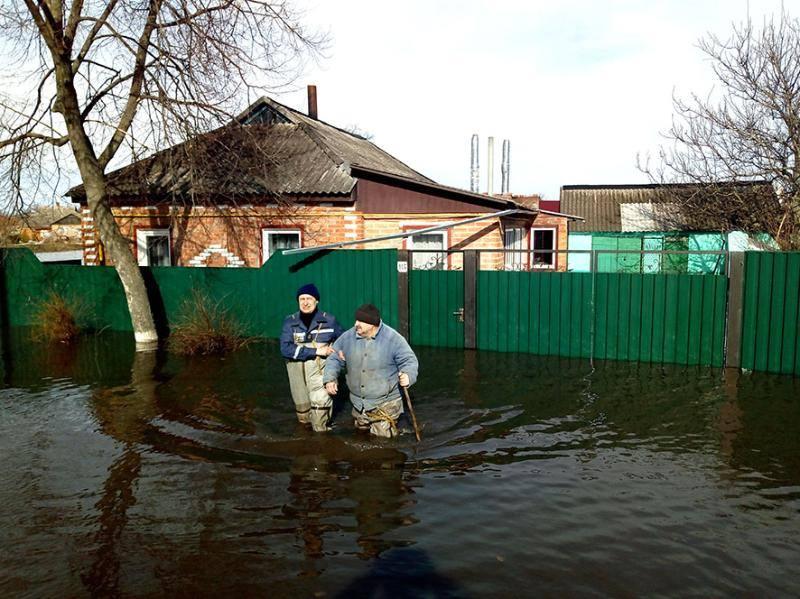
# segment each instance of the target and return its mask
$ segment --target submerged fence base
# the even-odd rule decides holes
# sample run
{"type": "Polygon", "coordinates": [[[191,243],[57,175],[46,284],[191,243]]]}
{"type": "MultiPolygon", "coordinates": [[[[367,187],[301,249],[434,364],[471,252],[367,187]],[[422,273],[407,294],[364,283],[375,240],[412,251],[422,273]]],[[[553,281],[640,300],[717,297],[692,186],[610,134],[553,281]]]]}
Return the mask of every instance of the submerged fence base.
{"type": "MultiPolygon", "coordinates": [[[[392,250],[339,250],[296,256],[275,255],[260,269],[161,267],[143,269],[154,314],[163,335],[185,314],[185,302],[195,290],[222,304],[248,335],[277,338],[284,316],[297,310],[295,291],[301,285],[313,281],[321,291],[321,309],[334,313],[346,327],[356,306],[368,301],[380,307],[385,321],[402,332],[416,345],[531,353],[572,357],[740,367],[751,370],[800,374],[798,331],[800,320],[800,253],[732,253],[726,256],[727,274],[687,274],[480,270],[481,253],[467,250],[454,262],[461,270],[415,270],[412,252],[392,250]]],[[[59,293],[74,306],[80,326],[91,329],[132,330],[121,285],[113,268],[42,264],[28,250],[3,250],[0,254],[0,322],[4,328],[30,325],[40,300],[50,293],[59,293]]]]}

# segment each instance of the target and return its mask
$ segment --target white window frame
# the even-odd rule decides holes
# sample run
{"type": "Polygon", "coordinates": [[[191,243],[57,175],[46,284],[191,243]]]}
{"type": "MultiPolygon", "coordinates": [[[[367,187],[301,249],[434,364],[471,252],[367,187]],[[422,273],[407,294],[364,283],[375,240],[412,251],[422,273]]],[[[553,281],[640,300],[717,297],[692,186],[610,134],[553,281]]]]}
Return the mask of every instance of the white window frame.
{"type": "Polygon", "coordinates": [[[554,270],[557,266],[557,261],[558,239],[557,235],[558,231],[556,227],[531,227],[530,232],[530,243],[531,269],[554,270]],[[553,232],[553,244],[551,248],[553,253],[549,254],[552,258],[552,264],[537,264],[536,259],[536,255],[548,255],[546,254],[535,254],[535,232],[538,231],[549,231],[548,230],[553,232]]]}
{"type": "Polygon", "coordinates": [[[298,247],[303,247],[303,237],[301,229],[262,228],[261,231],[262,257],[262,264],[264,264],[274,252],[270,252],[270,247],[269,236],[273,234],[288,234],[295,233],[298,237],[298,247]]]}
{"type": "Polygon", "coordinates": [[[503,228],[503,249],[505,250],[503,255],[504,259],[504,270],[527,270],[528,266],[527,261],[527,252],[530,248],[530,241],[529,232],[527,228],[523,226],[508,226],[503,228]],[[523,234],[516,242],[516,247],[510,247],[506,245],[506,234],[511,230],[519,231],[523,234]]]}
{"type": "Polygon", "coordinates": [[[153,237],[167,237],[167,253],[169,264],[172,265],[171,244],[171,233],[169,228],[154,228],[152,229],[137,229],[136,233],[137,251],[138,264],[141,266],[151,266],[149,263],[147,249],[147,239],[153,237]]]}
{"type": "MultiPolygon", "coordinates": [[[[429,250],[426,248],[417,251],[421,252],[424,251],[427,253],[443,253],[443,257],[442,270],[448,270],[447,250],[448,248],[448,234],[446,230],[440,231],[433,231],[418,233],[422,235],[437,235],[441,237],[442,241],[442,250],[439,252],[436,250],[429,250]]],[[[410,234],[406,239],[406,246],[408,250],[415,250],[414,245],[413,236],[417,234],[417,232],[411,230],[406,232],[410,234]]],[[[412,254],[412,269],[419,269],[414,264],[414,254],[412,254]]]]}

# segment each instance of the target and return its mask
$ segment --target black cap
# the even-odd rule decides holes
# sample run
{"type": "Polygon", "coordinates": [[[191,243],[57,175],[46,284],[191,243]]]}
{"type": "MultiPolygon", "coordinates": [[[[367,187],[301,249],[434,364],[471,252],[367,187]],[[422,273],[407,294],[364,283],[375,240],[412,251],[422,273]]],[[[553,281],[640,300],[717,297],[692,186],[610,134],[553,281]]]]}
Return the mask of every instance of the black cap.
{"type": "Polygon", "coordinates": [[[379,310],[374,305],[367,303],[358,308],[355,313],[355,320],[376,326],[380,324],[381,319],[379,310]]]}
{"type": "Polygon", "coordinates": [[[320,300],[320,294],[316,286],[312,283],[309,283],[302,286],[297,290],[296,297],[298,298],[302,295],[309,295],[313,297],[318,301],[320,300]]]}

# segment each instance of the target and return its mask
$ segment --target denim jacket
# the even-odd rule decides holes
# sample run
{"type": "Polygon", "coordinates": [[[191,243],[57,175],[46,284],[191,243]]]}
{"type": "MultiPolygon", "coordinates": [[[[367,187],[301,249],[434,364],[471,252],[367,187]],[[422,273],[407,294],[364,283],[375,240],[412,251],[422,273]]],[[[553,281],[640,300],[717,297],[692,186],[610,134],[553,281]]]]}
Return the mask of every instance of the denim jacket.
{"type": "Polygon", "coordinates": [[[318,310],[307,329],[300,316],[300,311],[287,317],[284,321],[280,338],[280,345],[281,353],[286,360],[299,361],[313,360],[316,356],[316,348],[302,345],[307,343],[330,344],[340,336],[343,330],[333,315],[318,310]]]}
{"type": "Polygon", "coordinates": [[[415,384],[418,374],[418,360],[405,338],[382,321],[373,338],[362,337],[357,334],[354,327],[344,332],[333,344],[334,352],[326,360],[323,378],[324,383],[337,380],[342,370],[346,368],[346,379],[353,405],[358,411],[372,410],[384,401],[400,398],[398,376],[401,371],[408,374],[410,384],[415,384]],[[345,355],[345,361],[341,360],[338,354],[339,350],[345,355]]]}

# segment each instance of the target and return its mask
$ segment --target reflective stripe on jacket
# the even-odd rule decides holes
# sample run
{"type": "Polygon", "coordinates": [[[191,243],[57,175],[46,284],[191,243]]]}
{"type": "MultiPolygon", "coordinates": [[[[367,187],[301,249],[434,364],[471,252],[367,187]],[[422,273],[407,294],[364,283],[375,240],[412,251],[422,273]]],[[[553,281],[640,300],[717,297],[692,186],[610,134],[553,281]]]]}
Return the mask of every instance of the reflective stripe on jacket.
{"type": "Polygon", "coordinates": [[[317,351],[313,345],[303,346],[307,344],[325,345],[333,343],[341,334],[343,330],[333,315],[318,310],[314,316],[308,328],[304,324],[300,317],[300,312],[296,312],[285,319],[283,325],[280,338],[280,347],[282,356],[288,360],[303,361],[314,359],[317,351]]]}

